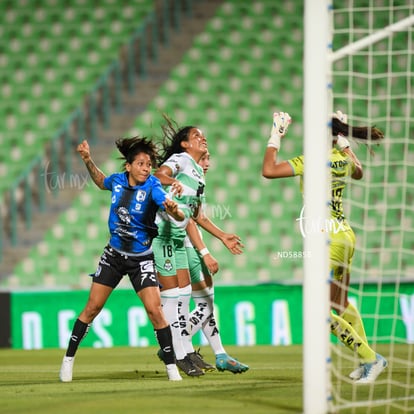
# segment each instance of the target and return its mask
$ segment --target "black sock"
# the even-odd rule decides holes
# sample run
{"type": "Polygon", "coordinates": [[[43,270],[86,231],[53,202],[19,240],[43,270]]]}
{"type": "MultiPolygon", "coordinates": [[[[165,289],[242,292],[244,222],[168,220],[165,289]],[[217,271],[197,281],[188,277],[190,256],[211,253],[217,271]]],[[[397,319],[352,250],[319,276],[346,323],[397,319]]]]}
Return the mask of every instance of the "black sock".
{"type": "Polygon", "coordinates": [[[160,329],[155,329],[154,331],[158,342],[163,353],[163,360],[166,365],[175,363],[174,348],[173,350],[172,335],[171,330],[169,324],[167,327],[160,329]]]}
{"type": "Polygon", "coordinates": [[[85,337],[88,332],[89,328],[90,325],[81,321],[78,318],[75,322],[72,332],[68,347],[66,352],[66,356],[71,357],[73,357],[75,354],[81,341],[85,337]]]}

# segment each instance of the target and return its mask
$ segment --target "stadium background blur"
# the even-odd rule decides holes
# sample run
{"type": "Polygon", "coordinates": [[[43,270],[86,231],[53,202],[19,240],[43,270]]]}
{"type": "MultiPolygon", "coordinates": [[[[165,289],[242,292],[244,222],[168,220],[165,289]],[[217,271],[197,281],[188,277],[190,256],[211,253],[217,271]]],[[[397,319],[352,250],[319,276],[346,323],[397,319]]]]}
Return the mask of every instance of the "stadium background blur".
{"type": "Polygon", "coordinates": [[[108,174],[120,169],[113,143],[116,138],[137,133],[160,135],[161,112],[167,113],[181,125],[192,124],[203,128],[208,139],[213,163],[207,179],[209,215],[225,230],[238,233],[246,244],[245,255],[232,257],[219,242],[209,240],[210,249],[220,262],[222,270],[216,283],[247,283],[302,280],[302,258],[280,258],[278,251],[302,251],[302,242],[297,233],[296,218],[300,215],[301,196],[294,184],[286,182],[276,186],[261,178],[260,165],[273,111],[278,108],[289,110],[294,120],[292,138],[284,143],[283,157],[301,152],[302,63],[302,2],[291,0],[279,7],[271,1],[246,2],[234,1],[160,1],[142,0],[115,2],[110,0],[95,2],[77,0],[66,2],[63,8],[57,0],[5,1],[1,3],[1,35],[5,41],[0,56],[2,83],[0,108],[2,112],[0,169],[2,208],[2,257],[1,288],[46,287],[87,287],[107,238],[107,194],[96,190],[77,161],[76,146],[81,139],[87,138],[103,169],[108,174]],[[170,63],[175,55],[180,56],[179,64],[170,63]]]}
{"type": "MultiPolygon", "coordinates": [[[[286,159],[302,153],[303,27],[303,2],[299,0],[221,1],[163,0],[101,1],[71,0],[61,4],[58,0],[6,1],[0,3],[0,33],[4,41],[0,53],[1,93],[0,109],[3,121],[0,126],[1,267],[0,287],[4,289],[45,288],[87,288],[107,237],[107,214],[108,194],[98,191],[90,181],[76,154],[76,145],[83,138],[89,139],[95,159],[107,174],[118,171],[121,166],[113,144],[117,137],[139,134],[160,135],[161,112],[165,112],[182,125],[193,124],[203,129],[208,139],[213,164],[207,177],[207,210],[214,221],[227,231],[239,233],[245,245],[245,254],[235,257],[229,254],[222,244],[206,235],[207,244],[222,266],[216,284],[302,283],[303,250],[298,221],[303,201],[296,181],[269,182],[260,176],[262,155],[269,132],[272,113],[276,110],[288,110],[293,119],[289,138],[283,142],[282,158],[286,159]]],[[[358,277],[375,278],[381,272],[395,269],[396,255],[356,255],[355,267],[362,270],[358,277]]],[[[371,210],[369,220],[372,225],[363,240],[369,246],[379,242],[375,224],[383,217],[371,210]]],[[[381,198],[382,174],[371,174],[370,198],[381,198]]],[[[366,116],[366,103],[354,101],[352,114],[357,118],[366,116]]],[[[364,205],[353,209],[350,219],[363,217],[364,205]]],[[[403,261],[401,271],[412,275],[412,267],[403,261]]],[[[334,104],[347,112],[346,101],[338,99],[334,104]]],[[[354,200],[364,202],[364,194],[353,193],[354,200]]],[[[346,89],[346,79],[339,80],[335,87],[346,89]]],[[[363,13],[358,13],[354,25],[365,18],[363,13]]],[[[404,239],[405,247],[410,248],[414,240],[404,239]]],[[[389,220],[399,221],[397,214],[389,220]]],[[[393,172],[398,182],[397,168],[393,172]]]]}

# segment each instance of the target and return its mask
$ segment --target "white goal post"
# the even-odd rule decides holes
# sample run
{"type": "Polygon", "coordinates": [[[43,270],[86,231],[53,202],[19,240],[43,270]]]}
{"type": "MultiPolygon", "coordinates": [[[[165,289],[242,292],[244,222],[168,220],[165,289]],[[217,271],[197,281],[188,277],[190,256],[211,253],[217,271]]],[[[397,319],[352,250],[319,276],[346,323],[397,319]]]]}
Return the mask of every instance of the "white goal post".
{"type": "MultiPolygon", "coordinates": [[[[329,197],[327,160],[329,131],[328,121],[331,110],[329,106],[329,79],[328,75],[329,15],[327,0],[305,0],[304,29],[304,155],[305,159],[304,184],[304,210],[307,223],[324,223],[328,216],[328,201],[329,197]]],[[[329,278],[328,259],[328,240],[327,233],[322,231],[313,231],[308,233],[304,239],[304,249],[307,253],[304,262],[303,311],[304,376],[303,381],[303,405],[305,414],[322,414],[328,411],[329,383],[328,360],[329,356],[329,309],[328,282],[329,278]]]]}
{"type": "Polygon", "coordinates": [[[329,121],[333,110],[341,109],[349,114],[352,123],[366,125],[376,125],[385,132],[384,142],[375,157],[370,150],[357,148],[367,176],[359,183],[346,190],[348,199],[344,200],[345,209],[354,212],[350,216],[351,225],[356,229],[357,243],[355,271],[350,280],[359,286],[350,291],[350,299],[359,303],[372,302],[372,310],[361,316],[367,320],[369,344],[386,350],[389,366],[376,383],[362,391],[346,376],[352,359],[351,354],[329,337],[329,293],[328,234],[322,230],[308,232],[304,240],[304,249],[308,253],[304,260],[303,319],[304,364],[303,373],[303,402],[305,414],[346,413],[414,413],[414,250],[414,137],[414,68],[414,1],[382,0],[348,0],[342,1],[306,0],[304,19],[304,150],[305,161],[304,200],[306,222],[312,222],[311,229],[315,229],[328,218],[328,204],[330,197],[330,185],[327,154],[331,144],[329,121]],[[388,301],[393,309],[390,314],[377,316],[388,301]],[[394,290],[390,293],[383,286],[385,280],[393,284],[394,290]],[[334,50],[335,35],[342,36],[342,43],[334,50]],[[400,214],[401,224],[392,222],[390,217],[400,214]],[[334,12],[341,25],[335,28],[334,12]],[[399,34],[403,34],[404,42],[397,43],[399,34]],[[367,283],[376,289],[366,289],[367,283]],[[378,62],[386,62],[381,67],[378,62]]]}

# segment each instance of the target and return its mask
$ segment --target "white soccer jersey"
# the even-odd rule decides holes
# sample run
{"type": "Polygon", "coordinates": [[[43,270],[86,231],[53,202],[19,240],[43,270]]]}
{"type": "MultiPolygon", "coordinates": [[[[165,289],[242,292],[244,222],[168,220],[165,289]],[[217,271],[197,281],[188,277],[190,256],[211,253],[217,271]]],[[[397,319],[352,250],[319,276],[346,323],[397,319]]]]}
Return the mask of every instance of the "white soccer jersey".
{"type": "Polygon", "coordinates": [[[203,170],[188,153],[184,152],[183,153],[175,154],[165,161],[162,165],[170,168],[172,172],[172,177],[180,181],[183,187],[183,194],[179,197],[173,196],[170,187],[167,187],[168,197],[172,199],[178,203],[178,207],[183,211],[186,217],[184,221],[177,221],[163,211],[158,211],[157,216],[156,223],[159,229],[159,235],[163,237],[184,239],[186,234],[185,229],[189,220],[193,215],[197,208],[202,206],[203,196],[205,184],[203,170]]]}

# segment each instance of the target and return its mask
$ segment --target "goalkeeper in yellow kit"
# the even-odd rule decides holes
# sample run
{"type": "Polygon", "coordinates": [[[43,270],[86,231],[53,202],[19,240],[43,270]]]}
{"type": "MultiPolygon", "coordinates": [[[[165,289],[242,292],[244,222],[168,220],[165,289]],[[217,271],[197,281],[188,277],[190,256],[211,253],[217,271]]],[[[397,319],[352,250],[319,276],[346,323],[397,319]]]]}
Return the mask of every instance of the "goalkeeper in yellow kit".
{"type": "MultiPolygon", "coordinates": [[[[355,247],[355,235],[344,215],[342,203],[343,192],[349,178],[360,180],[363,175],[362,165],[352,150],[346,136],[351,136],[361,139],[379,140],[383,138],[383,133],[375,127],[352,127],[347,124],[347,116],[338,110],[332,117],[332,131],[333,143],[330,155],[330,159],[332,186],[332,197],[330,205],[331,216],[329,225],[330,233],[330,258],[331,280],[330,291],[331,309],[331,332],[347,347],[358,354],[360,362],[359,367],[351,373],[350,377],[360,384],[366,384],[374,382],[387,365],[386,359],[374,351],[368,344],[363,323],[358,311],[352,303],[348,301],[348,291],[350,280],[350,269],[355,247]]],[[[262,168],[262,176],[270,179],[297,176],[301,177],[301,190],[304,171],[304,155],[285,161],[278,162],[278,154],[280,150],[281,138],[285,136],[291,119],[288,113],[281,112],[273,114],[273,124],[270,136],[264,156],[262,168]]]]}

